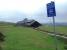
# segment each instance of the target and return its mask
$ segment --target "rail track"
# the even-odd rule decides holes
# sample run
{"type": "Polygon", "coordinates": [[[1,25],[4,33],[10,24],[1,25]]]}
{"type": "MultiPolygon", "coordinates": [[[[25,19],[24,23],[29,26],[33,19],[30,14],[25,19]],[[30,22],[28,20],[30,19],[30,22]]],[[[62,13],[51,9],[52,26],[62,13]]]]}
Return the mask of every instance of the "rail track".
{"type": "Polygon", "coordinates": [[[41,32],[45,33],[45,32],[49,34],[47,35],[54,36],[55,36],[55,34],[56,33],[56,36],[57,37],[62,38],[67,40],[67,35],[65,35],[62,33],[60,33],[56,32],[54,33],[54,32],[43,30],[39,28],[32,28],[34,29],[41,32]]]}

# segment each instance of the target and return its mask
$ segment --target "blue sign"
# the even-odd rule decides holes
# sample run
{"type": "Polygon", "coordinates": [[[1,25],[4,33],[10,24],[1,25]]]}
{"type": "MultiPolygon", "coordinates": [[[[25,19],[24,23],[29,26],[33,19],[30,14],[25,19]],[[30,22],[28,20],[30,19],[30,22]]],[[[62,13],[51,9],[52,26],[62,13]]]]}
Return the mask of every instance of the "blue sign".
{"type": "Polygon", "coordinates": [[[48,17],[52,17],[56,16],[55,5],[55,4],[52,0],[50,4],[49,2],[47,5],[47,15],[48,17]]]}

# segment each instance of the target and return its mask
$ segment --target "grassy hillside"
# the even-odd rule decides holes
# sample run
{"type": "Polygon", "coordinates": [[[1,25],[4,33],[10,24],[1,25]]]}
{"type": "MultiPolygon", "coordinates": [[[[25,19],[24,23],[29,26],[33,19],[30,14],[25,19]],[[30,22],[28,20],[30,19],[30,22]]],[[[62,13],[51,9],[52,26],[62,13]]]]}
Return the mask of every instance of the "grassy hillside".
{"type": "MultiPolygon", "coordinates": [[[[56,31],[56,32],[61,33],[67,35],[67,26],[57,26],[55,27],[56,31]]],[[[53,26],[49,25],[44,25],[39,28],[41,29],[51,31],[53,31],[53,26]]]]}
{"type": "MultiPolygon", "coordinates": [[[[55,50],[55,42],[54,37],[49,36],[47,33],[43,33],[35,30],[31,28],[23,27],[15,27],[12,25],[1,25],[0,23],[0,31],[4,33],[6,37],[5,39],[6,41],[5,40],[3,50],[55,50]]],[[[60,50],[64,50],[64,43],[63,42],[58,40],[58,49],[60,50]]]]}

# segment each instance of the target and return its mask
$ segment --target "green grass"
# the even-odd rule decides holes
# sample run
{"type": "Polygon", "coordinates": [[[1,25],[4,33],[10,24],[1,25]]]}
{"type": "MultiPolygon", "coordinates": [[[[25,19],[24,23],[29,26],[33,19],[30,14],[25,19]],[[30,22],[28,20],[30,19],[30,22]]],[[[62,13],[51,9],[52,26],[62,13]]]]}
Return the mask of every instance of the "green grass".
{"type": "MultiPolygon", "coordinates": [[[[47,33],[43,33],[35,30],[31,28],[21,27],[15,27],[12,25],[0,25],[0,31],[2,31],[5,35],[6,36],[4,44],[3,50],[55,50],[55,42],[54,37],[49,36],[47,33]]],[[[59,50],[64,50],[64,43],[63,42],[58,40],[58,46],[59,50]]]]}
{"type": "MultiPolygon", "coordinates": [[[[55,27],[56,31],[56,32],[61,33],[67,35],[67,26],[57,26],[55,27]]],[[[53,31],[53,26],[48,25],[44,25],[39,28],[41,29],[51,31],[53,31]]]]}

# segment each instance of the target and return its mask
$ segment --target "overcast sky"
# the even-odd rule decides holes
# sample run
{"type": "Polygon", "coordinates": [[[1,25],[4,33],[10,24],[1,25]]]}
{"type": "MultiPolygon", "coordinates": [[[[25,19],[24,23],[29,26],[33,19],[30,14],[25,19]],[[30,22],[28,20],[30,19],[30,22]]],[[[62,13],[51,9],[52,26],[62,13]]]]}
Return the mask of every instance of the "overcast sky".
{"type": "MultiPolygon", "coordinates": [[[[47,17],[46,4],[49,3],[51,0],[0,0],[0,21],[16,22],[24,19],[24,18],[34,19],[38,21],[44,23],[44,22],[52,22],[52,18],[51,17],[47,17]]],[[[56,5],[56,16],[55,16],[56,22],[67,22],[67,0],[55,0],[55,5],[56,5]]],[[[53,0],[52,1],[53,1],[53,0]]]]}

